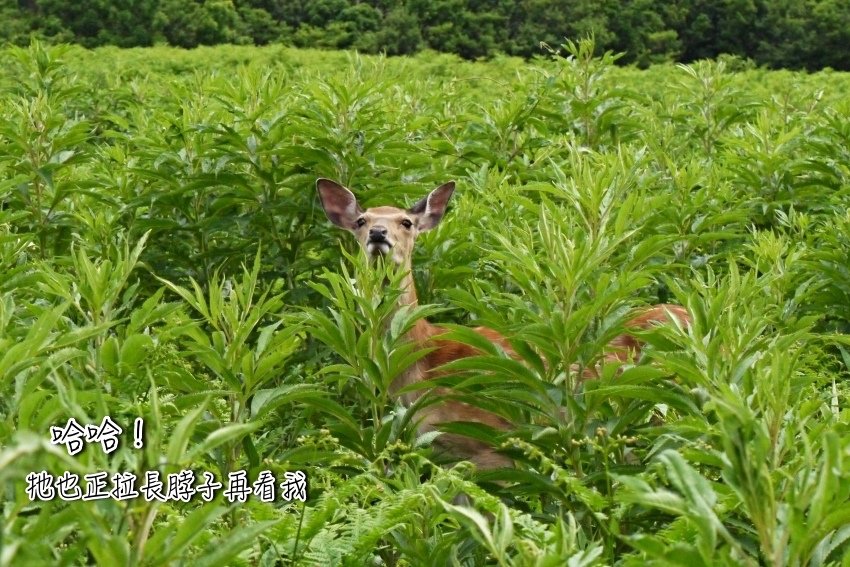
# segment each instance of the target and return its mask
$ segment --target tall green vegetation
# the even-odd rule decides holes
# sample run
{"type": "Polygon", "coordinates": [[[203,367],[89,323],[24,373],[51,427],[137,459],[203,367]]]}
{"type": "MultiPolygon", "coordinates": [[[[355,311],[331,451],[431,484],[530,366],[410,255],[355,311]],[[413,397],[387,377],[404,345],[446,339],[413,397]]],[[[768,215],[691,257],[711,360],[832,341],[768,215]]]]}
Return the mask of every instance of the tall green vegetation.
{"type": "Polygon", "coordinates": [[[159,42],[181,47],[226,43],[263,45],[276,42],[307,48],[356,49],[365,53],[412,54],[424,49],[453,53],[469,59],[492,56],[499,53],[528,57],[546,55],[543,44],[557,48],[565,39],[595,34],[598,55],[608,50],[625,53],[620,63],[642,65],[675,61],[690,62],[723,54],[737,56],[768,67],[817,70],[826,67],[850,71],[850,58],[845,47],[850,43],[850,4],[841,0],[669,0],[662,2],[643,0],[419,0],[392,3],[385,0],[161,0],[123,1],[87,0],[0,0],[0,15],[4,16],[0,39],[26,46],[31,35],[90,46],[148,46],[159,42]]]}
{"type": "Polygon", "coordinates": [[[2,51],[0,94],[0,564],[207,565],[846,565],[850,556],[850,437],[847,411],[850,315],[850,135],[847,75],[731,70],[723,60],[640,70],[614,67],[615,57],[584,40],[533,66],[509,57],[472,64],[446,54],[394,59],[273,47],[98,49],[33,45],[2,51]],[[435,435],[417,436],[412,412],[390,401],[387,384],[417,354],[400,337],[422,316],[453,327],[453,338],[480,346],[483,355],[459,362],[439,381],[466,401],[513,420],[517,429],[500,435],[469,423],[446,429],[491,439],[516,461],[515,469],[480,473],[466,463],[448,469],[431,447],[435,435]],[[329,225],[316,200],[314,182],[321,175],[350,185],[365,205],[409,204],[446,179],[457,179],[458,195],[442,225],[421,237],[413,263],[422,308],[393,316],[387,297],[397,292],[395,275],[364,268],[352,239],[329,225]],[[30,501],[27,474],[160,473],[163,479],[189,469],[224,480],[243,470],[252,483],[266,470],[279,479],[299,469],[310,479],[306,502],[213,499],[30,501]],[[685,304],[695,319],[689,331],[669,326],[642,333],[646,358],[580,386],[571,368],[594,365],[636,307],[661,301],[685,304]],[[95,443],[76,456],[50,441],[50,426],[100,423],[107,415],[126,431],[117,450],[107,454],[95,443]],[[464,327],[483,323],[510,337],[522,363],[476,340],[464,327]],[[137,416],[145,420],[145,446],[136,449],[130,432],[137,416]],[[470,508],[452,504],[461,492],[473,499],[470,508]]]}

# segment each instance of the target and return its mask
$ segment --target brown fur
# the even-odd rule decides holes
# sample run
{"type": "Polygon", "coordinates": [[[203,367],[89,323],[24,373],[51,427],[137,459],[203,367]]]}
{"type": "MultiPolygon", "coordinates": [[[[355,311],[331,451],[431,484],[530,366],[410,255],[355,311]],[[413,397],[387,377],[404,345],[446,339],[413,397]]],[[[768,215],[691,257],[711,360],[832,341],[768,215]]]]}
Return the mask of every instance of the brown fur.
{"type": "MultiPolygon", "coordinates": [[[[366,254],[373,256],[384,255],[405,268],[404,291],[398,305],[415,306],[418,302],[410,270],[413,247],[418,233],[433,228],[441,219],[454,188],[453,181],[441,186],[408,210],[385,206],[362,210],[352,193],[337,183],[321,178],[317,184],[324,209],[333,223],[354,233],[366,254]],[[388,250],[376,250],[370,239],[371,229],[386,230],[388,250]]],[[[459,342],[441,339],[446,330],[420,318],[406,337],[420,347],[434,349],[394,380],[390,387],[390,394],[409,406],[423,395],[423,390],[399,393],[403,388],[438,376],[440,365],[481,353],[473,347],[459,342]]],[[[453,422],[478,422],[500,430],[509,430],[513,425],[501,417],[471,405],[454,400],[446,400],[421,409],[418,416],[420,433],[437,430],[441,424],[453,422]]],[[[512,461],[483,442],[460,435],[444,433],[436,439],[435,445],[454,457],[470,460],[482,470],[513,466],[512,461]]],[[[690,316],[684,308],[676,305],[661,304],[647,308],[627,323],[626,328],[638,330],[669,322],[673,316],[685,327],[690,323],[690,316]]],[[[642,344],[630,334],[622,334],[612,340],[604,358],[605,362],[624,362],[640,357],[642,344]]],[[[499,344],[510,357],[519,358],[503,335],[487,327],[476,327],[475,331],[492,342],[499,344]]],[[[592,379],[598,377],[596,368],[583,369],[582,379],[592,379]]],[[[442,388],[437,390],[437,395],[450,393],[442,388]]]]}

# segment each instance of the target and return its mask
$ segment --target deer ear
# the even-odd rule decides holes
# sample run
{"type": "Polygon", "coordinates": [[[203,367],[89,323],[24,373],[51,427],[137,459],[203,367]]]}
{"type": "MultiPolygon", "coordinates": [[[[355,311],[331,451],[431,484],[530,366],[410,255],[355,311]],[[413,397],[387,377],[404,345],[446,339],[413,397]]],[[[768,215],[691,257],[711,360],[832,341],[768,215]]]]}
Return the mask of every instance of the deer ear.
{"type": "Polygon", "coordinates": [[[419,219],[418,227],[420,231],[426,231],[431,229],[438,225],[445,213],[448,203],[455,189],[455,181],[450,181],[433,190],[429,195],[419,201],[408,210],[412,214],[418,215],[419,219]]]}
{"type": "Polygon", "coordinates": [[[335,181],[323,178],[319,178],[316,183],[322,206],[329,220],[337,226],[349,230],[355,230],[357,219],[363,212],[352,192],[335,181]]]}

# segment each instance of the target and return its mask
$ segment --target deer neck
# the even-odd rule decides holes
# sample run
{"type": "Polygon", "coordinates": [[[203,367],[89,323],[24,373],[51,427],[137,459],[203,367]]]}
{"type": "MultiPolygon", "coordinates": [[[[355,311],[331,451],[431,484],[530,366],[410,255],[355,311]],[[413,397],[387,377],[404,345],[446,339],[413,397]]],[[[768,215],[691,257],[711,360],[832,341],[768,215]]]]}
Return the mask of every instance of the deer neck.
{"type": "MultiPolygon", "coordinates": [[[[398,300],[397,309],[406,308],[412,309],[418,307],[418,298],[415,287],[414,279],[409,264],[406,269],[405,275],[401,283],[401,294],[398,300]]],[[[424,318],[419,318],[405,337],[405,338],[414,342],[421,347],[425,347],[437,328],[424,318]]]]}
{"type": "MultiPolygon", "coordinates": [[[[397,376],[390,387],[390,394],[407,405],[411,404],[422,395],[422,391],[416,391],[399,395],[396,393],[402,388],[425,379],[428,369],[425,359],[420,359],[397,376]]],[[[413,326],[405,335],[405,339],[414,343],[419,348],[426,348],[430,343],[431,337],[437,334],[437,327],[430,323],[424,317],[417,320],[413,326]]],[[[408,267],[402,283],[402,292],[398,300],[398,308],[414,308],[418,306],[418,297],[416,293],[412,272],[408,267]]]]}
{"type": "Polygon", "coordinates": [[[404,307],[414,308],[418,306],[418,297],[416,292],[414,280],[410,266],[408,265],[405,269],[405,274],[401,284],[401,294],[398,300],[398,308],[400,309],[404,307]]]}

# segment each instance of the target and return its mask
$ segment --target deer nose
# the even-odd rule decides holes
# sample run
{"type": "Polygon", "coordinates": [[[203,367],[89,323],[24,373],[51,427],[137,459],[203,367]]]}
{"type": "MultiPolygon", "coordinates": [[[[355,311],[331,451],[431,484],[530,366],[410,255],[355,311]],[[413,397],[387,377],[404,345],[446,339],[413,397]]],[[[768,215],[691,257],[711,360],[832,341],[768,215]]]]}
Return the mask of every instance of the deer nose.
{"type": "Polygon", "coordinates": [[[376,242],[382,242],[386,240],[387,228],[383,227],[372,227],[369,231],[369,240],[376,242]]]}

